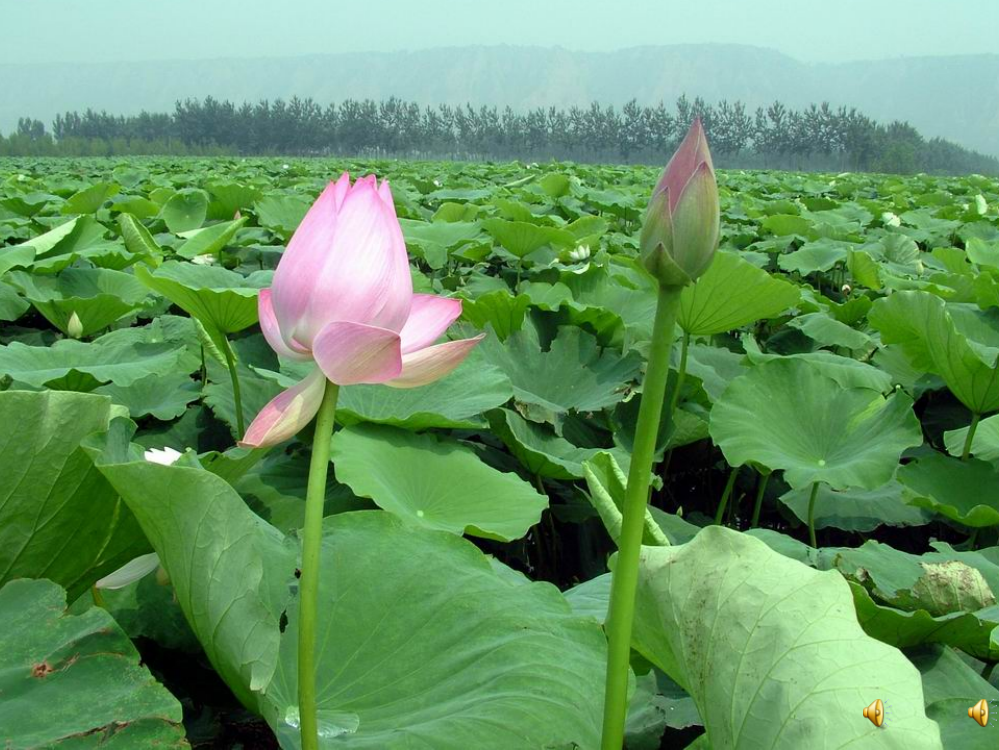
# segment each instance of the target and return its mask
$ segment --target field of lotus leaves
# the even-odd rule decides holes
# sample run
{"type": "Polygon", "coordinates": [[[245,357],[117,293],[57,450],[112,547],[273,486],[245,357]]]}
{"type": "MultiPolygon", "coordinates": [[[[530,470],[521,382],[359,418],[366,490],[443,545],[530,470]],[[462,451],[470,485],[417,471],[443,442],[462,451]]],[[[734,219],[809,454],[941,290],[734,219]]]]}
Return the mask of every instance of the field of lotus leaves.
{"type": "MultiPolygon", "coordinates": [[[[463,300],[450,339],[487,335],[454,372],[422,388],[347,385],[340,390],[323,521],[316,656],[319,735],[323,748],[599,748],[610,577],[657,304],[657,283],[636,261],[644,212],[660,167],[240,159],[0,160],[0,745],[6,748],[299,747],[296,649],[299,555],[313,428],[270,449],[235,446],[266,403],[303,377],[302,363],[277,356],[261,334],[257,305],[288,242],[317,195],[344,171],[388,179],[410,259],[414,290],[463,300]]],[[[720,171],[721,243],[711,267],[680,296],[664,410],[639,568],[626,748],[691,747],[718,749],[995,748],[999,729],[969,721],[967,707],[999,693],[999,295],[999,184],[991,178],[720,171]],[[881,729],[861,714],[877,698],[887,706],[881,729]]]]}

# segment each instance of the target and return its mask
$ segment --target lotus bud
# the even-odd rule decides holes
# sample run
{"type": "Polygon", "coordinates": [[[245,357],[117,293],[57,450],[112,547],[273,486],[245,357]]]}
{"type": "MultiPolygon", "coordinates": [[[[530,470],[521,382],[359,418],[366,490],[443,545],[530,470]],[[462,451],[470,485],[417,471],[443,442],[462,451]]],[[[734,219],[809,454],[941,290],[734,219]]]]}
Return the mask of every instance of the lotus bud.
{"type": "Polygon", "coordinates": [[[643,224],[640,241],[641,261],[663,286],[684,286],[692,283],[705,272],[711,263],[718,245],[720,229],[720,216],[718,192],[711,156],[701,122],[698,118],[693,124],[684,140],[669,162],[652,195],[643,224]]]}
{"type": "Polygon", "coordinates": [[[82,337],[84,330],[82,322],[77,313],[73,311],[67,322],[66,332],[71,338],[78,339],[82,337]]]}

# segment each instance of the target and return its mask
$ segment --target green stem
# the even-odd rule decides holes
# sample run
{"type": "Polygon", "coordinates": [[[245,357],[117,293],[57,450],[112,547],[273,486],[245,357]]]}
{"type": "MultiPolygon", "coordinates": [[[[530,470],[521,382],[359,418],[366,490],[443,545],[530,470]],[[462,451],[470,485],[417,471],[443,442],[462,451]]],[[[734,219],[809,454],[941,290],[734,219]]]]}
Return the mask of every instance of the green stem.
{"type": "Polygon", "coordinates": [[[690,343],[690,333],[684,332],[682,338],[680,359],[676,382],[673,391],[670,404],[670,415],[674,413],[677,407],[681,391],[684,384],[687,364],[689,343],[690,343]]]}
{"type": "Polygon", "coordinates": [[[735,479],[739,474],[739,467],[737,466],[728,473],[728,480],[725,484],[725,488],[722,494],[721,499],[718,503],[718,509],[715,513],[715,526],[721,526],[722,518],[725,518],[725,510],[728,506],[728,500],[732,495],[732,491],[735,487],[735,479]]]}
{"type": "Polygon", "coordinates": [[[963,461],[967,461],[970,457],[973,439],[981,417],[979,413],[974,413],[971,421],[963,448],[961,459],[963,461]]]}
{"type": "Polygon", "coordinates": [[[976,549],[976,543],[980,528],[976,527],[972,529],[972,530],[967,541],[968,550],[972,551],[976,549]]]}
{"type": "Polygon", "coordinates": [[[302,750],[318,750],[315,657],[316,629],[323,514],[332,435],[339,387],[328,381],[316,420],[307,487],[301,570],[299,585],[298,696],[302,750]]]}
{"type": "Polygon", "coordinates": [[[226,337],[222,335],[221,339],[224,343],[223,352],[229,372],[233,389],[234,401],[234,405],[236,413],[237,432],[241,440],[245,433],[245,424],[244,420],[240,387],[234,354],[231,345],[226,337]]]}
{"type": "Polygon", "coordinates": [[[813,483],[809,500],[807,517],[810,545],[814,548],[818,548],[814,522],[814,511],[819,485],[817,481],[813,483]]]}
{"type": "Polygon", "coordinates": [[[757,492],[751,522],[751,528],[755,528],[758,526],[762,505],[766,490],[771,474],[768,473],[760,475],[757,487],[757,492]]]}
{"type": "Polygon", "coordinates": [[[102,594],[95,584],[94,586],[91,586],[91,593],[93,602],[95,606],[106,609],[106,604],[102,594]]]}
{"type": "Polygon", "coordinates": [[[618,554],[613,575],[608,618],[606,626],[609,640],[602,741],[602,750],[621,750],[623,743],[630,661],[631,641],[641,545],[658,429],[664,402],[669,369],[669,360],[674,338],[676,314],[679,302],[680,288],[668,287],[659,290],[648,365],[645,375],[625,498],[618,554]]]}

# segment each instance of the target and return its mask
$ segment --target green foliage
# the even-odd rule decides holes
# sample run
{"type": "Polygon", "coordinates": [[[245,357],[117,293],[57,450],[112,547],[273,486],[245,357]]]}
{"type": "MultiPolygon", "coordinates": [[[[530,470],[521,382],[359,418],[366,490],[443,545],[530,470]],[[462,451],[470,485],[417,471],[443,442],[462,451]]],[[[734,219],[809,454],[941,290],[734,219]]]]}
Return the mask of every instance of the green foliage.
{"type": "MultiPolygon", "coordinates": [[[[73,614],[88,611],[93,582],[154,548],[162,568],[126,589],[102,592],[106,608],[187,707],[190,742],[279,740],[294,748],[298,557],[312,429],[268,452],[232,448],[239,429],[229,355],[238,378],[245,421],[315,365],[278,360],[258,330],[257,301],[313,198],[344,168],[389,178],[411,261],[414,290],[462,299],[463,314],[447,336],[487,335],[457,371],[423,388],[343,387],[325,503],[320,714],[330,747],[596,747],[609,560],[615,548],[656,308],[656,283],[635,263],[637,226],[660,168],[555,164],[269,160],[21,160],[0,162],[0,537],[0,580],[47,577],[69,590],[73,614]],[[172,467],[143,459],[150,448],[180,451],[172,467]],[[208,667],[227,685],[201,706],[208,667]]],[[[873,730],[858,714],[876,686],[892,704],[891,728],[858,741],[933,746],[935,732],[920,710],[958,737],[968,736],[946,715],[999,659],[999,509],[994,498],[999,462],[999,265],[999,188],[983,177],[824,175],[719,171],[723,245],[709,271],[681,297],[667,389],[680,408],[661,422],[645,534],[645,577],[628,735],[629,748],[681,744],[705,727],[700,746],[804,747],[873,730]],[[774,668],[814,710],[792,710],[774,680],[764,680],[755,705],[741,682],[774,668]],[[714,518],[744,532],[699,529],[714,518]],[[926,695],[922,697],[907,658],[921,668],[926,695]],[[885,669],[869,673],[858,661],[869,654],[885,669]],[[811,660],[800,660],[790,642],[804,643],[811,660]],[[728,485],[727,518],[717,504],[728,485]],[[749,528],[758,500],[760,530],[749,528]]],[[[120,736],[168,725],[163,743],[181,743],[175,717],[157,724],[139,715],[120,736]]]]}

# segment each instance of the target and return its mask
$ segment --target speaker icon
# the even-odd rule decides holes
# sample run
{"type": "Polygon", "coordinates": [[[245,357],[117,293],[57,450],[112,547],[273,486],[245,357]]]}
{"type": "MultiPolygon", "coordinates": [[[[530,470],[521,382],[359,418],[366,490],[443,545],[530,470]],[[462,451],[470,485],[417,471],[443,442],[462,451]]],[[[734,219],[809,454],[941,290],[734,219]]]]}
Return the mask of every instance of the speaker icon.
{"type": "Polygon", "coordinates": [[[982,699],[976,704],[968,709],[968,716],[981,726],[984,727],[987,725],[989,718],[989,706],[986,700],[982,699]]]}
{"type": "Polygon", "coordinates": [[[881,699],[877,699],[867,707],[863,709],[863,716],[869,720],[874,725],[879,728],[883,726],[885,716],[884,705],[881,699]]]}

